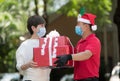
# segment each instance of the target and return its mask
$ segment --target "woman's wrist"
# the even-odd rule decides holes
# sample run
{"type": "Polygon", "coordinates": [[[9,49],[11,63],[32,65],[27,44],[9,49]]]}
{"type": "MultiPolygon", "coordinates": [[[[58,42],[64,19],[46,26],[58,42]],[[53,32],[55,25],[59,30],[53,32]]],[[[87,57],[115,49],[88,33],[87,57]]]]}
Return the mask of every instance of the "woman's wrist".
{"type": "Polygon", "coordinates": [[[27,70],[26,69],[30,68],[30,64],[28,63],[21,66],[22,71],[23,70],[27,70]]]}

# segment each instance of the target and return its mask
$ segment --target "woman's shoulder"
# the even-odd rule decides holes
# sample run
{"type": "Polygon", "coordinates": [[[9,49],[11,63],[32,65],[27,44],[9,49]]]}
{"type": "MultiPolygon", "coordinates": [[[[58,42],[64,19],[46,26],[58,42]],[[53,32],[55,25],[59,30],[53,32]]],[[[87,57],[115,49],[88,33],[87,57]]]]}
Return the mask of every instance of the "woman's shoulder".
{"type": "Polygon", "coordinates": [[[33,40],[29,39],[27,39],[20,44],[24,46],[25,44],[25,46],[29,44],[31,44],[29,43],[33,40]]]}
{"type": "Polygon", "coordinates": [[[22,48],[26,47],[29,41],[29,39],[28,39],[24,41],[23,41],[18,48],[20,48],[18,49],[22,48]]]}

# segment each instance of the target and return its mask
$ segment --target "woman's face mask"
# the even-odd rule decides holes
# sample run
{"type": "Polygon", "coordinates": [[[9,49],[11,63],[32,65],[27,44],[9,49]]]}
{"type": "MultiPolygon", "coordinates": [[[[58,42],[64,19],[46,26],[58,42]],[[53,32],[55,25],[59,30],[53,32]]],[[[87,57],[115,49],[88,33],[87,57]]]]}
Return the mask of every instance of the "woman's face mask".
{"type": "Polygon", "coordinates": [[[44,27],[40,27],[38,33],[37,31],[37,35],[40,37],[43,37],[46,33],[46,28],[44,27]]]}
{"type": "Polygon", "coordinates": [[[75,33],[78,35],[82,36],[83,32],[80,26],[75,26],[75,33]]]}

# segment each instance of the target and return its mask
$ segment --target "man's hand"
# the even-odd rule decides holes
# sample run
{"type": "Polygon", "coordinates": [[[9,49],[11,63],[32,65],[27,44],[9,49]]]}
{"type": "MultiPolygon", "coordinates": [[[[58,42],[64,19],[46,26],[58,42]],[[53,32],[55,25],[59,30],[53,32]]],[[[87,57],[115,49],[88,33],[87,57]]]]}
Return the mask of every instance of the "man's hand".
{"type": "Polygon", "coordinates": [[[59,67],[66,65],[65,64],[69,61],[67,60],[72,60],[72,57],[70,53],[69,55],[67,55],[57,56],[58,60],[53,63],[58,65],[56,66],[59,67]]]}

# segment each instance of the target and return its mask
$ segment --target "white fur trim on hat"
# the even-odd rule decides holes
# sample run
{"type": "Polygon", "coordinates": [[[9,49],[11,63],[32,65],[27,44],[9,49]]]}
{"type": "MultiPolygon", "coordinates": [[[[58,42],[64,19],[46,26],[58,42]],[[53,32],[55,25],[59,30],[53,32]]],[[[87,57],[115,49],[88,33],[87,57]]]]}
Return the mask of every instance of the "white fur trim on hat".
{"type": "Polygon", "coordinates": [[[94,26],[91,26],[93,31],[96,31],[97,29],[97,25],[92,25],[94,26]]]}
{"type": "Polygon", "coordinates": [[[80,22],[78,21],[83,22],[89,24],[91,24],[89,20],[82,18],[78,18],[77,21],[80,22]]]}

